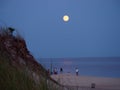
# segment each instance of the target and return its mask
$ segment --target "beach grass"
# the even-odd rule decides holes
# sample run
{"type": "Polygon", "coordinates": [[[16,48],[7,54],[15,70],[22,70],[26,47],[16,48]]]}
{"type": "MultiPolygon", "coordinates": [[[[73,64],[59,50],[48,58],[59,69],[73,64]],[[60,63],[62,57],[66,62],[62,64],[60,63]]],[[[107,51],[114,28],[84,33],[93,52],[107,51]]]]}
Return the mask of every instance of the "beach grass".
{"type": "Polygon", "coordinates": [[[0,90],[60,90],[59,87],[60,86],[56,84],[49,79],[47,81],[47,78],[43,77],[41,77],[41,81],[40,79],[39,84],[36,84],[36,83],[33,78],[32,78],[28,76],[32,76],[33,75],[28,75],[28,74],[25,70],[21,69],[23,70],[20,70],[14,66],[12,66],[10,62],[10,58],[6,53],[6,56],[4,50],[2,53],[0,50],[0,90]],[[4,56],[3,54],[4,52],[4,56]]]}
{"type": "MultiPolygon", "coordinates": [[[[42,68],[43,69],[39,69],[39,72],[40,72],[44,75],[39,74],[41,73],[38,73],[40,78],[36,84],[36,81],[34,77],[33,79],[33,73],[29,73],[25,68],[28,68],[28,66],[32,68],[34,67],[30,65],[26,66],[28,65],[25,66],[25,65],[21,67],[15,63],[14,62],[15,58],[14,60],[12,56],[10,56],[12,55],[8,53],[4,47],[4,39],[7,38],[8,35],[7,34],[6,28],[4,29],[5,28],[0,28],[0,90],[59,90],[59,89],[55,87],[59,86],[51,80],[49,76],[45,74],[46,70],[42,68]],[[47,76],[48,78],[48,79],[46,78],[47,76]]],[[[21,36],[17,35],[19,36],[17,36],[14,38],[21,39],[21,36]]],[[[17,59],[16,57],[16,61],[18,61],[17,59]]],[[[31,72],[34,72],[32,71],[28,70],[31,72]]]]}
{"type": "Polygon", "coordinates": [[[33,80],[29,78],[26,74],[20,71],[19,71],[15,68],[9,65],[8,61],[4,58],[1,57],[0,60],[0,89],[3,90],[34,90],[32,89],[38,90],[36,86],[35,88],[35,84],[33,80]]]}

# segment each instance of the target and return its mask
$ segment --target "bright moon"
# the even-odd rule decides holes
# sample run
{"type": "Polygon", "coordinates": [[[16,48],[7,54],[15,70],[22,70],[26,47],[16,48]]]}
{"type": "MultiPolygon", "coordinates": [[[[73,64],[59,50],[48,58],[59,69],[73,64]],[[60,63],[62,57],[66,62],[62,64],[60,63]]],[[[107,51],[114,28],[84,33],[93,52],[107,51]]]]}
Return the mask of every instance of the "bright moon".
{"type": "Polygon", "coordinates": [[[64,15],[63,18],[63,19],[65,22],[69,21],[69,16],[68,15],[64,15]]]}

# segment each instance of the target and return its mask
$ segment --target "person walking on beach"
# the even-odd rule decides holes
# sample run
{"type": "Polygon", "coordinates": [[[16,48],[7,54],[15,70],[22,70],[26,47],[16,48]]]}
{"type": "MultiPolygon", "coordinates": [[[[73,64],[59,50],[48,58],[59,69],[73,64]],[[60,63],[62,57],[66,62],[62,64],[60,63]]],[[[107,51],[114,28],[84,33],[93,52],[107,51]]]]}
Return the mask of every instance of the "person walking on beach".
{"type": "Polygon", "coordinates": [[[54,74],[57,74],[57,68],[54,69],[54,74]]]}
{"type": "Polygon", "coordinates": [[[60,68],[60,73],[63,73],[63,68],[60,68]]]}
{"type": "Polygon", "coordinates": [[[78,76],[79,71],[77,67],[76,70],[76,76],[78,76]]]}

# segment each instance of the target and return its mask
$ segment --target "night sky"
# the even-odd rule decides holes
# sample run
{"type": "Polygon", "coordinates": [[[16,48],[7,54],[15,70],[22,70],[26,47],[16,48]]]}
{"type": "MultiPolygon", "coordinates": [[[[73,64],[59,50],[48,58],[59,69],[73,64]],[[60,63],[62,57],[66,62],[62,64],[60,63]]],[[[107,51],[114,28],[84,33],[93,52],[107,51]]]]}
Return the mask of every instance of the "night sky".
{"type": "Polygon", "coordinates": [[[71,58],[82,57],[120,57],[120,0],[0,0],[0,22],[4,26],[10,26],[15,28],[25,39],[27,43],[27,45],[31,53],[37,58],[63,58],[67,57],[71,58]],[[68,15],[70,19],[69,19],[68,23],[63,21],[63,17],[64,15],[68,15]]]}

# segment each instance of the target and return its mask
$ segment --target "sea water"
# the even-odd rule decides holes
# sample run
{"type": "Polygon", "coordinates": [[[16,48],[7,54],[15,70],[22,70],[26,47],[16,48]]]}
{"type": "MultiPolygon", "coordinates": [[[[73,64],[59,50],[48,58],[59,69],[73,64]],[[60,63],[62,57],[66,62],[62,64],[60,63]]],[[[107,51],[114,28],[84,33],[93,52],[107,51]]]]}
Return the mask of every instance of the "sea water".
{"type": "Polygon", "coordinates": [[[60,68],[63,68],[63,73],[68,73],[75,74],[75,68],[78,68],[79,70],[79,75],[90,76],[106,77],[119,77],[120,79],[120,57],[111,57],[101,58],[103,57],[99,58],[89,58],[85,57],[87,58],[45,58],[39,59],[39,64],[40,62],[43,66],[44,67],[48,70],[48,68],[51,72],[52,71],[56,68],[59,74],[60,72],[60,68]]]}

